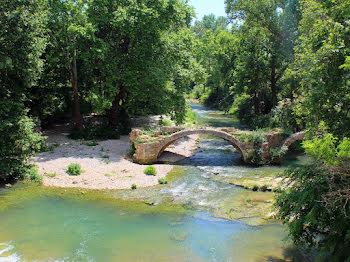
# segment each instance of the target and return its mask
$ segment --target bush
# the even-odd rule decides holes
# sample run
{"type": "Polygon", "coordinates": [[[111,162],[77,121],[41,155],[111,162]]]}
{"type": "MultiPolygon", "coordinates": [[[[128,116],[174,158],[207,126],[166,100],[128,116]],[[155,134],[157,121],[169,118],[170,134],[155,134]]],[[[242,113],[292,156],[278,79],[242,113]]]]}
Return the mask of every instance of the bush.
{"type": "Polygon", "coordinates": [[[192,108],[189,107],[187,110],[186,115],[185,122],[193,124],[197,124],[198,122],[197,123],[197,118],[195,112],[193,112],[192,108]]]}
{"type": "MultiPolygon", "coordinates": [[[[29,160],[35,153],[35,151],[39,151],[44,138],[40,136],[40,134],[34,132],[35,123],[23,113],[15,112],[20,109],[9,106],[4,112],[9,112],[4,114],[3,115],[3,110],[0,110],[0,164],[0,183],[4,183],[16,179],[22,178],[30,168],[29,160]]],[[[2,100],[0,102],[0,106],[7,102],[2,100]]]]}
{"type": "Polygon", "coordinates": [[[286,180],[284,187],[289,188],[277,196],[275,206],[278,211],[277,218],[282,219],[284,223],[288,225],[289,230],[289,234],[295,244],[312,248],[317,248],[320,252],[318,257],[326,256],[327,260],[336,262],[349,261],[350,253],[350,191],[349,187],[350,181],[350,156],[349,152],[350,146],[348,139],[344,138],[341,142],[331,134],[321,134],[319,133],[310,140],[306,140],[303,144],[306,152],[313,157],[315,161],[313,164],[296,168],[290,168],[285,172],[286,180]]]}
{"type": "Polygon", "coordinates": [[[162,178],[158,179],[159,184],[168,184],[168,182],[166,178],[162,178]]]}
{"type": "Polygon", "coordinates": [[[131,189],[133,190],[137,189],[137,185],[136,184],[132,184],[131,189]]]}
{"type": "Polygon", "coordinates": [[[50,174],[47,174],[45,175],[51,178],[56,177],[56,173],[48,173],[50,174]]]}
{"type": "Polygon", "coordinates": [[[91,121],[86,124],[84,129],[83,131],[79,131],[75,128],[72,129],[69,135],[69,138],[78,140],[79,139],[89,140],[102,139],[119,139],[120,137],[120,133],[119,131],[112,128],[108,125],[106,121],[104,121],[101,123],[91,121]]]}
{"type": "Polygon", "coordinates": [[[165,126],[172,126],[172,121],[171,121],[167,119],[161,119],[158,121],[158,125],[165,126]]]}
{"type": "Polygon", "coordinates": [[[260,190],[263,192],[267,191],[268,187],[268,185],[264,185],[260,187],[260,190]]]}
{"type": "Polygon", "coordinates": [[[252,186],[252,190],[254,191],[258,191],[259,187],[256,183],[255,185],[252,186]]]}
{"type": "Polygon", "coordinates": [[[73,176],[77,176],[81,174],[82,172],[80,164],[75,163],[71,163],[67,168],[66,173],[69,175],[73,176]]]}
{"type": "Polygon", "coordinates": [[[154,177],[157,173],[156,170],[154,166],[148,166],[144,171],[145,174],[150,175],[154,175],[154,177]]]}
{"type": "Polygon", "coordinates": [[[99,145],[98,144],[98,142],[96,141],[88,141],[90,142],[86,142],[85,145],[92,147],[99,145]]]}
{"type": "Polygon", "coordinates": [[[28,180],[35,181],[33,182],[40,183],[41,185],[43,177],[38,173],[38,169],[34,166],[32,166],[26,173],[24,177],[28,180]]]}

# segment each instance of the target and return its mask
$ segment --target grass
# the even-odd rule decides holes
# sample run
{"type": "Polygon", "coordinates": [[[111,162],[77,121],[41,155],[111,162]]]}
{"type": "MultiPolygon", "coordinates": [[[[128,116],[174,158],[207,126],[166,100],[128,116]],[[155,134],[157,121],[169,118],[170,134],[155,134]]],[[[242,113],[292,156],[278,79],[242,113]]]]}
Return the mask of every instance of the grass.
{"type": "Polygon", "coordinates": [[[46,176],[51,178],[56,177],[56,173],[48,173],[50,174],[46,174],[46,176]]]}
{"type": "Polygon", "coordinates": [[[38,171],[37,167],[33,166],[27,171],[26,175],[25,173],[25,178],[28,180],[30,180],[40,184],[42,183],[42,179],[43,179],[42,175],[39,174],[38,171]]]}
{"type": "Polygon", "coordinates": [[[117,171],[116,170],[112,170],[111,173],[113,174],[117,174],[117,171]]]}
{"type": "Polygon", "coordinates": [[[139,137],[138,136],[135,142],[135,143],[140,144],[148,142],[146,140],[146,139],[139,137]]]}
{"type": "Polygon", "coordinates": [[[86,146],[90,146],[91,147],[99,145],[97,141],[89,141],[85,143],[86,146]]]}
{"type": "Polygon", "coordinates": [[[109,155],[105,154],[106,155],[101,154],[101,158],[105,159],[109,159],[111,157],[109,155]]]}
{"type": "Polygon", "coordinates": [[[109,177],[111,177],[111,174],[106,173],[105,175],[104,173],[104,176],[109,177]]]}
{"type": "Polygon", "coordinates": [[[172,121],[171,121],[167,119],[161,119],[158,121],[158,125],[165,126],[172,126],[172,121]]]}
{"type": "Polygon", "coordinates": [[[67,167],[66,172],[67,174],[72,176],[76,176],[80,175],[83,171],[82,172],[80,164],[74,163],[72,163],[67,167]]]}
{"type": "Polygon", "coordinates": [[[154,166],[148,166],[144,171],[145,174],[147,175],[151,175],[155,176],[157,173],[157,172],[154,166]]]}
{"type": "Polygon", "coordinates": [[[158,179],[159,184],[168,184],[168,182],[166,178],[162,178],[158,179]]]}

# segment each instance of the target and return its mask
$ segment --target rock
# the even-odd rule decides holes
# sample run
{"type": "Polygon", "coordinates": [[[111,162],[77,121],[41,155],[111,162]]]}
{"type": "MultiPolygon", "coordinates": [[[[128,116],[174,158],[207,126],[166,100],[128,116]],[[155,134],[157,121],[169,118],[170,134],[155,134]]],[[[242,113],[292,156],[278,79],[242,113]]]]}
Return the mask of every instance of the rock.
{"type": "Polygon", "coordinates": [[[78,184],[78,181],[73,181],[72,184],[78,184]]]}
{"type": "Polygon", "coordinates": [[[5,184],[6,189],[7,188],[11,188],[13,186],[10,184],[5,184]]]}
{"type": "Polygon", "coordinates": [[[131,143],[135,143],[135,142],[138,136],[139,138],[141,131],[142,130],[137,129],[133,129],[130,134],[130,138],[129,138],[131,143]]]}

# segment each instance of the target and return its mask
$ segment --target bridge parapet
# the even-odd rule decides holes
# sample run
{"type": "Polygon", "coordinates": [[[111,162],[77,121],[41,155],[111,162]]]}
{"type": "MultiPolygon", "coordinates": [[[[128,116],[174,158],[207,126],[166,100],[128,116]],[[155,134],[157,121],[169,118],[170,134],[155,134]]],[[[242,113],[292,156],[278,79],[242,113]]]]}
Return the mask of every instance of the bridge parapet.
{"type": "Polygon", "coordinates": [[[205,128],[187,129],[183,127],[161,127],[160,129],[151,131],[135,129],[134,128],[130,134],[130,140],[135,146],[135,152],[133,156],[134,161],[141,164],[151,164],[156,162],[158,158],[169,145],[184,137],[195,134],[206,134],[215,136],[223,139],[233,146],[241,156],[242,159],[245,163],[258,165],[265,164],[277,164],[281,162],[285,147],[289,147],[294,141],[303,139],[303,132],[297,133],[292,135],[286,139],[281,130],[277,130],[260,134],[260,138],[255,140],[254,135],[258,132],[247,131],[231,128],[205,128]]]}

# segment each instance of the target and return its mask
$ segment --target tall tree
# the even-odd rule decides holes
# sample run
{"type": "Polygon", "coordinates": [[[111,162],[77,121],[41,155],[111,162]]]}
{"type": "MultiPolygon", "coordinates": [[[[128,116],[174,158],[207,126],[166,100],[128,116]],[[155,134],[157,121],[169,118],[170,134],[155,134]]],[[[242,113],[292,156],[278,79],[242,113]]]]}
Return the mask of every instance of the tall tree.
{"type": "Polygon", "coordinates": [[[46,46],[46,28],[47,14],[45,6],[45,1],[37,0],[29,0],[15,1],[5,0],[0,2],[0,73],[0,160],[0,182],[19,177],[28,169],[29,159],[32,155],[40,140],[40,136],[34,132],[34,123],[27,115],[27,109],[25,105],[28,101],[29,93],[40,76],[42,70],[43,62],[40,58],[46,46]]]}
{"type": "Polygon", "coordinates": [[[349,72],[346,65],[348,57],[350,53],[350,43],[348,19],[350,12],[350,1],[337,1],[303,0],[302,5],[303,18],[300,23],[299,32],[300,35],[296,49],[296,60],[293,69],[294,76],[300,80],[300,87],[297,92],[300,105],[299,110],[307,113],[309,125],[314,126],[323,121],[331,128],[331,131],[339,137],[350,136],[349,125],[350,127],[350,91],[349,72]]]}
{"type": "Polygon", "coordinates": [[[73,93],[75,122],[78,130],[82,131],[84,127],[82,117],[80,110],[80,102],[78,86],[78,70],[79,72],[77,61],[88,60],[88,57],[84,56],[83,43],[87,38],[93,38],[94,26],[88,21],[87,12],[89,1],[85,0],[78,0],[58,1],[50,0],[49,3],[50,18],[49,22],[50,36],[50,49],[48,50],[47,57],[49,63],[52,71],[61,71],[63,66],[66,75],[61,74],[62,78],[52,79],[56,82],[65,85],[69,80],[73,93]]]}
{"type": "Polygon", "coordinates": [[[101,40],[105,55],[99,62],[100,66],[98,70],[100,75],[98,90],[110,104],[109,113],[109,125],[116,128],[122,119],[119,115],[127,118],[135,105],[142,105],[146,111],[148,107],[155,109],[160,108],[164,111],[167,92],[168,80],[167,70],[164,66],[163,60],[167,46],[164,41],[163,35],[170,31],[177,31],[189,24],[192,14],[192,9],[182,1],[174,0],[138,1],[134,0],[130,1],[122,0],[118,1],[94,0],[89,11],[90,20],[97,26],[96,37],[101,40]]]}

